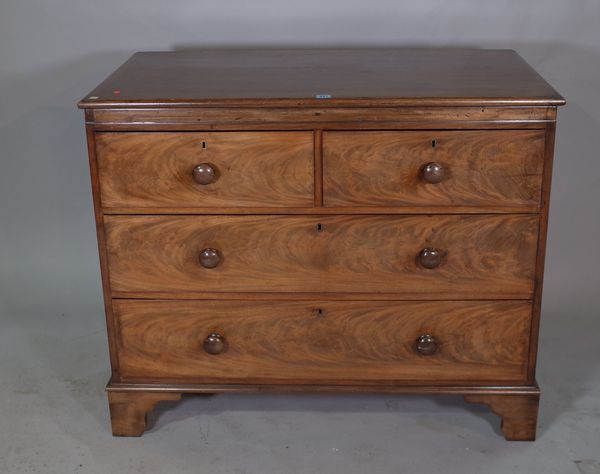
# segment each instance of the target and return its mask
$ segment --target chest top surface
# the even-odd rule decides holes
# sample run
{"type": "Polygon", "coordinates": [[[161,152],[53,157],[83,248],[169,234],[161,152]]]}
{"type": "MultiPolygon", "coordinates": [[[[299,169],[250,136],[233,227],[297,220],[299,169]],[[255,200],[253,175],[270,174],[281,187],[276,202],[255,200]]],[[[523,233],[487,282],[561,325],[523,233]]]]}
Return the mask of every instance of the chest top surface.
{"type": "Polygon", "coordinates": [[[230,106],[417,106],[437,105],[460,106],[497,105],[561,105],[565,100],[513,50],[416,48],[409,49],[217,50],[136,53],[78,104],[83,108],[138,107],[230,106]]]}

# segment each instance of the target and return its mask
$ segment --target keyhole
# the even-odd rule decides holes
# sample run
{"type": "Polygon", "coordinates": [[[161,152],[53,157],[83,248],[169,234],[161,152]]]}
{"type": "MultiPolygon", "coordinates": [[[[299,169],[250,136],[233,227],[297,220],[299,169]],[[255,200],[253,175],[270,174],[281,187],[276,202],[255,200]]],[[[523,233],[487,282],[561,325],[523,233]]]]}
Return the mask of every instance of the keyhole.
{"type": "Polygon", "coordinates": [[[202,149],[206,149],[207,147],[207,145],[205,141],[202,141],[201,143],[202,149]]]}
{"type": "Polygon", "coordinates": [[[320,223],[318,223],[317,226],[317,232],[321,232],[324,228],[324,226],[320,223]]]}
{"type": "Polygon", "coordinates": [[[324,314],[324,312],[322,308],[317,308],[315,311],[315,312],[317,316],[318,317],[322,317],[324,314]]]}
{"type": "Polygon", "coordinates": [[[431,142],[432,149],[433,148],[437,147],[436,146],[436,141],[434,138],[431,142]]]}

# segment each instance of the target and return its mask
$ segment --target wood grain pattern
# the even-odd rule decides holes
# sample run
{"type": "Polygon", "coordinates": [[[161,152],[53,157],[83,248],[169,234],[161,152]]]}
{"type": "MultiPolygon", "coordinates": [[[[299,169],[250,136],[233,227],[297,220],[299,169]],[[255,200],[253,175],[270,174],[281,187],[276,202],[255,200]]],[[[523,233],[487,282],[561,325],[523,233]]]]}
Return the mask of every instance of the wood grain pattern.
{"type": "Polygon", "coordinates": [[[218,48],[211,50],[137,53],[79,103],[82,108],[148,106],[173,107],[226,105],[242,107],[268,103],[275,106],[321,106],[324,102],[336,106],[359,105],[375,106],[482,105],[486,104],[555,105],[564,103],[564,99],[513,50],[487,50],[471,48],[331,49],[300,50],[296,49],[232,50],[218,48]],[[326,99],[319,99],[323,95],[331,96],[326,99]]]}
{"type": "MultiPolygon", "coordinates": [[[[101,204],[100,190],[98,176],[98,168],[95,141],[96,135],[91,125],[86,125],[86,134],[88,154],[88,160],[90,172],[96,232],[101,276],[103,298],[105,313],[111,368],[111,374],[113,379],[118,380],[118,371],[119,373],[116,345],[117,335],[112,312],[112,304],[108,262],[106,248],[106,240],[104,224],[104,217],[101,204]]],[[[86,117],[90,112],[86,111],[86,117]]]]}
{"type": "Polygon", "coordinates": [[[534,441],[536,437],[536,431],[538,414],[539,398],[539,393],[534,393],[530,394],[506,394],[498,395],[486,394],[482,395],[478,394],[469,394],[464,397],[467,402],[483,404],[489,406],[492,411],[501,417],[501,429],[506,439],[513,441],[534,441]]]}
{"type": "Polygon", "coordinates": [[[421,296],[425,299],[504,298],[530,298],[532,293],[538,217],[526,215],[488,216],[430,216],[184,216],[105,216],[112,291],[119,292],[174,292],[390,292],[421,296]],[[446,255],[440,267],[433,270],[421,268],[415,257],[425,246],[443,249],[446,255]],[[223,261],[217,268],[205,269],[199,264],[198,257],[203,248],[219,249],[223,261]]]}
{"type": "Polygon", "coordinates": [[[112,390],[108,392],[108,396],[113,436],[141,436],[147,427],[147,415],[159,402],[170,400],[178,400],[182,397],[180,393],[166,392],[135,392],[112,390]]]}
{"type": "Polygon", "coordinates": [[[114,306],[120,330],[119,355],[122,380],[199,380],[207,382],[273,383],[291,381],[342,383],[357,381],[376,383],[397,383],[403,381],[473,381],[492,380],[508,382],[522,381],[526,373],[531,304],[523,301],[489,302],[295,302],[155,301],[114,300],[114,306]],[[202,348],[203,341],[213,331],[227,339],[228,349],[219,355],[209,355],[202,348]],[[421,334],[432,334],[439,343],[438,352],[424,357],[415,351],[415,341],[421,334]]]}
{"type": "Polygon", "coordinates": [[[90,109],[88,122],[98,130],[205,130],[311,130],[315,128],[332,129],[463,129],[534,128],[543,129],[546,123],[554,121],[556,116],[556,108],[543,106],[521,107],[387,107],[376,108],[362,107],[274,108],[266,104],[262,107],[233,108],[229,107],[175,108],[162,109],[158,108],[90,109]]]}
{"type": "Polygon", "coordinates": [[[432,131],[428,132],[326,132],[323,137],[324,185],[324,205],[329,206],[480,206],[523,206],[540,205],[545,133],[541,131],[432,131]],[[436,184],[427,183],[421,176],[422,167],[431,162],[439,163],[446,172],[446,179],[436,184]]]}
{"type": "Polygon", "coordinates": [[[542,209],[538,234],[538,240],[536,261],[535,282],[533,305],[533,321],[531,333],[530,353],[529,362],[529,380],[534,382],[536,370],[542,298],[545,259],[546,243],[548,227],[550,196],[554,152],[555,132],[556,124],[549,124],[546,130],[546,137],[544,159],[544,171],[542,189],[541,205],[542,209]]]}
{"type": "Polygon", "coordinates": [[[315,193],[314,200],[314,204],[317,208],[323,206],[323,180],[322,141],[323,134],[322,130],[314,130],[314,187],[315,193]]]}
{"type": "Polygon", "coordinates": [[[97,133],[96,141],[102,202],[103,207],[179,207],[258,206],[279,207],[310,206],[314,205],[313,150],[313,138],[311,132],[204,132],[200,133],[97,133]],[[218,170],[218,177],[215,182],[207,185],[196,184],[192,176],[192,169],[202,163],[209,163],[218,170]]]}

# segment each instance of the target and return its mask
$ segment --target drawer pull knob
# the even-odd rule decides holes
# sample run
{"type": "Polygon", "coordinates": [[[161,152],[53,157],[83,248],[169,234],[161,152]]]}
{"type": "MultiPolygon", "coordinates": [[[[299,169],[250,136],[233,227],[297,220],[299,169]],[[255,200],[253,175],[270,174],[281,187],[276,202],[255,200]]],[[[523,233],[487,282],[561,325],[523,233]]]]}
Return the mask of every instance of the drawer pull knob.
{"type": "Polygon", "coordinates": [[[437,342],[433,336],[428,334],[422,335],[416,340],[416,349],[420,354],[425,355],[430,355],[434,354],[437,350],[438,346],[437,342]]]}
{"type": "Polygon", "coordinates": [[[418,255],[418,261],[424,268],[431,269],[437,268],[441,263],[443,258],[443,254],[440,250],[433,248],[424,248],[418,255]]]}
{"type": "Polygon", "coordinates": [[[201,251],[199,258],[200,264],[205,268],[209,269],[214,268],[219,265],[221,261],[221,257],[219,251],[213,248],[206,248],[201,251]]]}
{"type": "Polygon", "coordinates": [[[203,163],[196,166],[193,170],[193,178],[195,182],[201,185],[207,185],[213,183],[217,177],[217,173],[215,167],[207,163],[203,163]]]}
{"type": "Polygon", "coordinates": [[[446,171],[444,167],[438,163],[432,162],[427,164],[422,168],[421,174],[423,180],[431,184],[436,184],[442,182],[446,177],[446,171]]]}
{"type": "Polygon", "coordinates": [[[204,341],[203,346],[204,350],[209,354],[214,355],[220,354],[225,351],[227,347],[227,343],[224,337],[218,333],[214,332],[209,334],[204,341]]]}

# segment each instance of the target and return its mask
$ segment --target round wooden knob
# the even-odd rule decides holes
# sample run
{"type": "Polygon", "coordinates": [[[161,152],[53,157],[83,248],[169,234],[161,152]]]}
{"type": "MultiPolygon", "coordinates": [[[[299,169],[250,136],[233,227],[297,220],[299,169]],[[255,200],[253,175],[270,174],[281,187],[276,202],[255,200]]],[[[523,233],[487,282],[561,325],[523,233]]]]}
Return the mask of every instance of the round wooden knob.
{"type": "Polygon", "coordinates": [[[432,162],[427,164],[422,168],[421,174],[423,180],[431,184],[436,184],[442,182],[446,177],[446,171],[444,167],[438,163],[432,162]]]}
{"type": "Polygon", "coordinates": [[[216,180],[217,174],[216,169],[211,165],[207,163],[203,163],[196,166],[193,170],[193,178],[195,182],[201,185],[207,185],[212,183],[216,180]]]}
{"type": "Polygon", "coordinates": [[[430,355],[434,354],[437,350],[438,346],[437,342],[433,336],[428,334],[422,335],[416,340],[416,349],[420,354],[425,355],[430,355]]]}
{"type": "Polygon", "coordinates": [[[441,264],[443,256],[441,251],[434,248],[425,248],[418,254],[418,260],[421,265],[425,268],[429,269],[433,269],[437,267],[441,264]]]}
{"type": "Polygon", "coordinates": [[[227,347],[227,343],[224,337],[218,333],[214,332],[209,334],[204,341],[203,346],[204,349],[208,354],[215,355],[219,354],[225,351],[227,347]]]}
{"type": "Polygon", "coordinates": [[[221,261],[221,257],[217,249],[210,248],[206,248],[201,251],[199,258],[200,264],[205,268],[214,268],[219,265],[221,261]]]}

